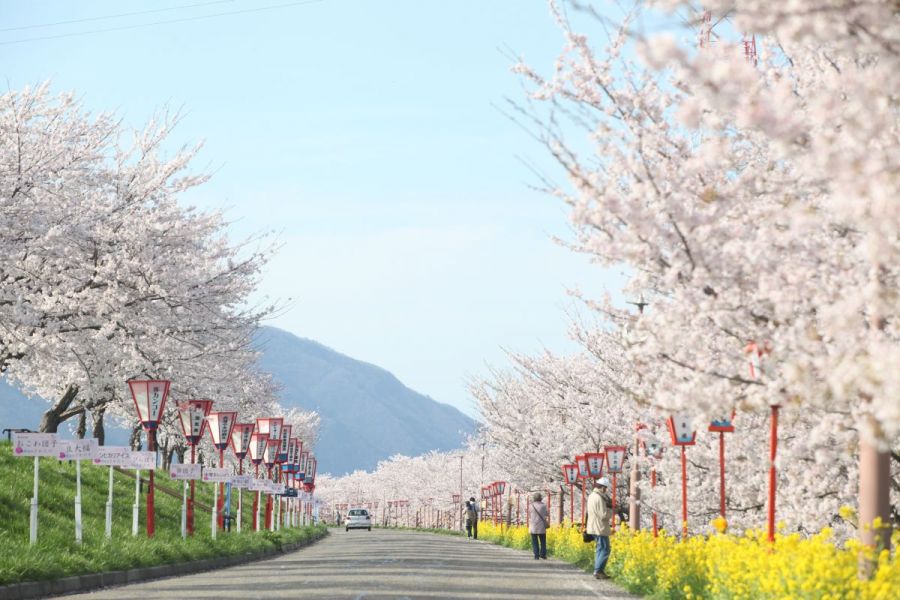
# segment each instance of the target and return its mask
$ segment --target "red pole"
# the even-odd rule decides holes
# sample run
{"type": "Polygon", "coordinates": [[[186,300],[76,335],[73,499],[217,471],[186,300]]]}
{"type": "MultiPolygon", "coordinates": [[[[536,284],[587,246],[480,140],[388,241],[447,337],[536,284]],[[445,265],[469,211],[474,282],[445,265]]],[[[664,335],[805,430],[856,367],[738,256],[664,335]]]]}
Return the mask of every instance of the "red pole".
{"type": "MultiPolygon", "coordinates": [[[[258,509],[259,491],[253,497],[253,530],[256,531],[258,526],[258,509]]],[[[255,477],[258,478],[259,470],[259,465],[257,464],[253,466],[255,466],[255,477]]]]}
{"type": "Polygon", "coordinates": [[[769,486],[768,503],[768,542],[775,542],[775,518],[776,510],[775,506],[776,496],[776,469],[775,464],[777,449],[777,439],[778,419],[779,405],[772,405],[772,412],[770,450],[769,486]]]}
{"type": "Polygon", "coordinates": [[[725,439],[724,432],[720,432],[720,446],[719,450],[720,466],[720,515],[724,520],[726,516],[726,497],[725,474],[725,439]]]}
{"type": "MultiPolygon", "coordinates": [[[[652,528],[654,537],[658,537],[658,519],[656,510],[654,509],[652,513],[652,528]]],[[[651,471],[651,488],[655,488],[657,479],[657,474],[654,466],[651,471]]]]}
{"type": "Polygon", "coordinates": [[[581,518],[582,528],[585,524],[585,491],[586,479],[582,479],[581,494],[581,518]]]}
{"type": "MultiPolygon", "coordinates": [[[[153,538],[155,531],[154,491],[154,470],[151,469],[149,473],[149,487],[147,499],[147,534],[148,538],[153,538]]],[[[155,452],[155,430],[148,430],[148,450],[155,452]]]]}
{"type": "MultiPolygon", "coordinates": [[[[224,516],[223,512],[224,500],[224,483],[219,483],[219,490],[217,510],[217,516],[218,514],[217,523],[219,529],[224,529],[224,516]]],[[[219,452],[219,468],[224,468],[224,450],[220,449],[219,452]]]]}
{"type": "MultiPolygon", "coordinates": [[[[187,506],[187,528],[188,534],[192,536],[194,532],[194,506],[195,480],[190,480],[190,494],[187,506]]],[[[191,444],[191,464],[195,464],[195,445],[191,444]]]]}
{"type": "MultiPolygon", "coordinates": [[[[265,528],[270,530],[271,526],[272,506],[272,499],[271,495],[268,495],[266,500],[265,515],[265,528]]],[[[272,480],[272,471],[271,467],[267,467],[268,480],[272,480]]]]}
{"type": "Polygon", "coordinates": [[[570,524],[574,525],[574,485],[570,483],[570,524]]]}
{"type": "Polygon", "coordinates": [[[686,446],[682,445],[681,448],[682,483],[682,523],[683,535],[682,539],[686,539],[688,534],[688,529],[687,520],[688,516],[687,507],[687,479],[686,456],[686,446]]]}
{"type": "Polygon", "coordinates": [[[517,515],[516,524],[519,525],[521,524],[520,511],[520,506],[521,492],[517,490],[516,499],[516,513],[517,515]]]}
{"type": "Polygon", "coordinates": [[[612,517],[611,528],[614,533],[616,529],[616,495],[617,481],[616,474],[614,471],[612,474],[612,510],[613,514],[612,517]]]}

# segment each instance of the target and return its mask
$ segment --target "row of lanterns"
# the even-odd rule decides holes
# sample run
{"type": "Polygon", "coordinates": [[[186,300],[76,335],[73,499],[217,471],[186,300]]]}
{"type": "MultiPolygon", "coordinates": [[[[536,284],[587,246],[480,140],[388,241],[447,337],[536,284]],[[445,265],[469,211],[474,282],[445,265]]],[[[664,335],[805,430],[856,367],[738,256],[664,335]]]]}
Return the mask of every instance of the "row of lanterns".
{"type": "MultiPolygon", "coordinates": [[[[239,462],[239,475],[243,475],[243,462],[248,456],[255,469],[254,475],[259,478],[259,466],[265,464],[268,477],[278,482],[284,481],[289,487],[298,488],[302,485],[304,491],[312,493],[315,487],[316,458],[303,449],[303,440],[291,436],[292,426],[284,423],[282,417],[259,418],[253,423],[237,423],[237,411],[212,411],[213,400],[188,400],[177,404],[179,419],[185,439],[191,450],[191,465],[196,461],[195,451],[208,427],[214,447],[219,451],[219,468],[224,468],[224,452],[230,446],[239,462]]],[[[148,450],[155,451],[157,429],[161,421],[171,383],[164,380],[128,380],[129,387],[141,424],[148,436],[148,450]]],[[[154,473],[151,469],[149,476],[149,487],[147,499],[147,536],[154,536],[154,473]]],[[[193,534],[195,481],[190,480],[190,495],[187,505],[187,532],[193,534]]],[[[254,503],[254,529],[258,529],[257,517],[259,497],[258,491],[254,503]]],[[[270,496],[266,505],[266,523],[270,521],[272,514],[272,500],[270,496]]],[[[225,496],[221,493],[216,508],[221,515],[225,496]]],[[[218,526],[223,527],[224,515],[220,516],[218,526]]],[[[241,496],[239,496],[238,515],[240,511],[241,496]]]]}

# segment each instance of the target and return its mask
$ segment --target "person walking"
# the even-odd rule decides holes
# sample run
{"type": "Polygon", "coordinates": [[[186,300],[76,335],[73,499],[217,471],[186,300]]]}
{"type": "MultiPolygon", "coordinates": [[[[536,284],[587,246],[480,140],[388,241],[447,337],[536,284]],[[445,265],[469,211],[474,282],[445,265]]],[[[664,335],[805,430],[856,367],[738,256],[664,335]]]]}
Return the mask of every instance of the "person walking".
{"type": "Polygon", "coordinates": [[[594,578],[599,579],[608,579],[605,569],[611,550],[609,537],[611,533],[611,520],[613,516],[612,503],[608,494],[609,480],[606,476],[594,481],[594,487],[588,499],[586,533],[593,535],[596,542],[596,547],[594,569],[594,578]]]}
{"type": "Polygon", "coordinates": [[[549,525],[549,514],[547,506],[542,500],[542,494],[538,492],[533,495],[532,503],[529,508],[530,513],[529,518],[529,531],[531,535],[531,542],[535,560],[547,558],[546,535],[546,531],[549,525]]]}
{"type": "Polygon", "coordinates": [[[471,497],[466,503],[466,522],[467,538],[471,538],[477,540],[478,522],[478,508],[474,497],[471,497]]]}

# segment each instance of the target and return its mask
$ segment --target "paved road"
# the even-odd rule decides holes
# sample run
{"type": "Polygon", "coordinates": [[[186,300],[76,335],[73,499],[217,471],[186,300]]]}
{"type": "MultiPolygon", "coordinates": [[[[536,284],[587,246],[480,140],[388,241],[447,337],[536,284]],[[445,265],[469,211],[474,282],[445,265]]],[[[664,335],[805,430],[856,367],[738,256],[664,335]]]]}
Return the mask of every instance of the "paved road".
{"type": "Polygon", "coordinates": [[[634,598],[610,583],[598,580],[566,563],[552,559],[535,561],[530,553],[457,537],[391,530],[353,531],[333,530],[327,538],[309,547],[272,559],[215,571],[121,587],[66,598],[131,600],[168,599],[223,599],[280,598],[368,600],[373,599],[500,599],[519,600],[533,597],[545,599],[617,599],[634,598]]]}

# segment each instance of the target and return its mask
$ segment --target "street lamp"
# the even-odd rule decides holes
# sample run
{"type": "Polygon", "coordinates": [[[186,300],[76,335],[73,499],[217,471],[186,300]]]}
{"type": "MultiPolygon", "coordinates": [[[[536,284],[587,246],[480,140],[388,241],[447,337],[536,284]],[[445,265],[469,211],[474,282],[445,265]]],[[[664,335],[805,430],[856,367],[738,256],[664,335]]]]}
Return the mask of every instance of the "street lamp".
{"type": "Polygon", "coordinates": [[[726,518],[726,496],[725,473],[725,433],[734,432],[735,429],[733,424],[734,414],[733,410],[730,418],[721,418],[712,420],[708,428],[709,431],[719,433],[719,451],[720,473],[720,515],[724,521],[726,518]]]}
{"type": "MultiPolygon", "coordinates": [[[[209,414],[214,401],[202,399],[200,400],[189,400],[177,404],[179,418],[186,442],[191,447],[191,464],[195,463],[196,446],[201,440],[207,425],[206,418],[209,414]]],[[[190,493],[187,505],[186,523],[187,533],[193,536],[194,528],[194,514],[195,480],[190,479],[190,493]]]]}
{"type": "Polygon", "coordinates": [[[671,436],[672,444],[681,447],[682,485],[682,527],[683,539],[687,538],[688,531],[687,492],[687,474],[686,447],[695,444],[696,431],[693,428],[691,418],[684,414],[674,415],[668,419],[667,424],[671,436]]]}
{"type": "Polygon", "coordinates": [[[565,482],[570,486],[570,516],[571,524],[574,525],[574,488],[575,482],[578,476],[578,468],[576,464],[564,464],[562,466],[565,482]]]}
{"type": "MultiPolygon", "coordinates": [[[[209,428],[214,447],[219,451],[219,468],[224,468],[224,451],[230,443],[232,433],[237,417],[237,411],[222,411],[210,413],[207,419],[209,423],[209,428]]],[[[223,510],[225,499],[224,483],[219,482],[219,494],[217,510],[219,515],[217,520],[219,529],[224,529],[224,521],[225,517],[223,510]]]]}
{"type": "MultiPolygon", "coordinates": [[[[259,466],[264,460],[267,447],[269,443],[269,439],[268,434],[263,434],[258,431],[254,431],[251,435],[250,440],[249,453],[251,461],[255,468],[255,476],[258,480],[259,474],[259,466]]],[[[253,504],[253,526],[255,531],[259,531],[259,504],[261,492],[257,489],[253,504]]]]}
{"type": "MultiPolygon", "coordinates": [[[[147,433],[148,450],[155,452],[156,432],[161,421],[170,386],[170,381],[164,380],[129,380],[128,384],[142,426],[147,433]]],[[[147,537],[153,537],[155,529],[154,494],[154,469],[149,471],[149,486],[147,500],[147,537]]]]}
{"type": "MultiPolygon", "coordinates": [[[[249,451],[251,444],[251,437],[255,429],[255,423],[236,423],[232,432],[230,443],[235,456],[239,462],[239,475],[243,475],[243,461],[249,451]]],[[[242,493],[243,487],[238,487],[238,494],[237,523],[237,532],[240,533],[242,528],[242,493]]]]}
{"type": "Polygon", "coordinates": [[[614,532],[616,527],[617,474],[622,473],[624,460],[626,451],[626,447],[622,446],[605,446],[605,452],[608,472],[612,475],[612,503],[613,515],[612,528],[614,532]]]}
{"type": "Polygon", "coordinates": [[[588,458],[585,454],[575,455],[575,461],[578,471],[578,477],[581,481],[581,518],[582,528],[585,524],[585,492],[587,479],[590,478],[590,474],[588,458]]]}

